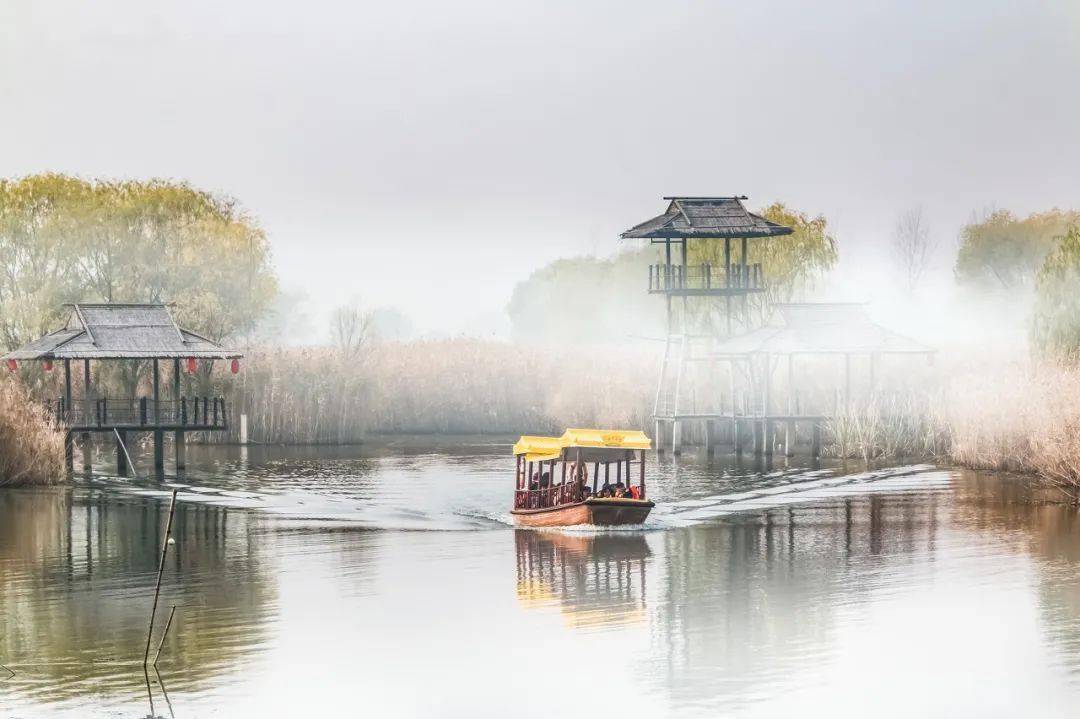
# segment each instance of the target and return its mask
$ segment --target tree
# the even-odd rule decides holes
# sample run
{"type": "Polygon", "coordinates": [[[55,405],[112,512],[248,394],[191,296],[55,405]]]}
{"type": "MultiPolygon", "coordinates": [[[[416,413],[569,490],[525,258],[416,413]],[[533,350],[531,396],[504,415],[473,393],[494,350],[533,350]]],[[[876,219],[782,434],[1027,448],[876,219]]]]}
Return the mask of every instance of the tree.
{"type": "Polygon", "coordinates": [[[1069,361],[1080,359],[1080,227],[1074,225],[1062,236],[1057,239],[1057,246],[1046,257],[1035,279],[1035,302],[1031,326],[1031,338],[1036,349],[1046,356],[1069,361]]]}
{"type": "Polygon", "coordinates": [[[515,336],[521,339],[553,339],[578,342],[603,342],[625,340],[630,334],[659,334],[663,327],[663,304],[647,294],[648,267],[651,254],[647,248],[627,250],[609,258],[580,257],[557,260],[533,272],[530,277],[515,286],[507,310],[515,336]]]}
{"type": "Polygon", "coordinates": [[[926,272],[937,246],[937,242],[931,236],[929,226],[923,215],[922,209],[918,207],[904,211],[898,216],[892,240],[892,254],[900,273],[900,278],[905,290],[909,295],[914,293],[926,272]]]}
{"type": "MultiPolygon", "coordinates": [[[[813,288],[823,275],[835,266],[838,259],[838,246],[835,238],[829,231],[828,222],[823,215],[812,217],[777,201],[757,213],[768,220],[792,228],[792,235],[767,238],[756,238],[748,240],[748,264],[762,263],[765,291],[750,296],[751,309],[761,322],[766,321],[775,303],[790,302],[813,288]]],[[[724,244],[722,240],[706,240],[689,243],[688,261],[692,264],[708,263],[719,268],[724,268],[724,244]]],[[[741,240],[732,241],[732,262],[736,262],[741,248],[741,240]]]]}
{"type": "Polygon", "coordinates": [[[354,299],[348,303],[337,308],[331,313],[331,334],[333,342],[346,359],[356,359],[371,341],[373,312],[363,307],[359,301],[354,299]]]}
{"type": "Polygon", "coordinates": [[[162,180],[132,181],[91,181],[58,174],[41,174],[14,180],[0,180],[0,344],[11,349],[55,327],[63,313],[63,302],[173,302],[178,321],[219,342],[251,331],[266,312],[278,291],[266,235],[233,199],[198,190],[187,184],[162,180]]]}
{"type": "Polygon", "coordinates": [[[1034,284],[1036,275],[1048,255],[1056,246],[1059,238],[1067,232],[1069,227],[1080,223],[1080,212],[1054,209],[1043,213],[1034,213],[1021,220],[1006,210],[995,211],[980,220],[973,220],[960,231],[960,245],[955,268],[956,278],[963,284],[984,289],[1004,291],[1029,290],[1034,284]]]}

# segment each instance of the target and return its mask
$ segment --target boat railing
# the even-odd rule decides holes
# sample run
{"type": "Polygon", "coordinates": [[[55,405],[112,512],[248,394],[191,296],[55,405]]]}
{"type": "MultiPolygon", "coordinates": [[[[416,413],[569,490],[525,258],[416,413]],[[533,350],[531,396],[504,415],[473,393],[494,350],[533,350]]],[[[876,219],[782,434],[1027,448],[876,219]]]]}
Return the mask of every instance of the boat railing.
{"type": "Polygon", "coordinates": [[[577,503],[583,501],[585,495],[580,484],[570,482],[537,489],[519,489],[515,491],[515,509],[534,509],[547,508],[577,503]]]}

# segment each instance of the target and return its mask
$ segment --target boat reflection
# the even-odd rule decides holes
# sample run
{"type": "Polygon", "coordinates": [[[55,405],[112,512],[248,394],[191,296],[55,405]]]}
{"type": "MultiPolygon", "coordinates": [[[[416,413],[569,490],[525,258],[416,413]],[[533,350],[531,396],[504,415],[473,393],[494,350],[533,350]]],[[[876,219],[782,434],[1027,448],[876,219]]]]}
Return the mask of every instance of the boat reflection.
{"type": "Polygon", "coordinates": [[[646,620],[647,567],[651,554],[646,538],[638,533],[581,534],[552,531],[515,530],[517,568],[517,597],[524,606],[558,606],[569,627],[588,628],[642,622],[646,620]]]}

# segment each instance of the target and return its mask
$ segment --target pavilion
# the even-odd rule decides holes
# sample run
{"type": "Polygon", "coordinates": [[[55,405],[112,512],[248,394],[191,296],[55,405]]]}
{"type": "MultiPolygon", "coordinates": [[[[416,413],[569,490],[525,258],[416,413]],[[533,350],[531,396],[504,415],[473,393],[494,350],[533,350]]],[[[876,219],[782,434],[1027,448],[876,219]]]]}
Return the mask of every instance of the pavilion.
{"type": "Polygon", "coordinates": [[[164,465],[163,435],[166,431],[175,432],[177,470],[185,468],[185,433],[196,431],[222,431],[228,429],[228,411],[223,397],[183,397],[181,391],[181,361],[185,361],[187,372],[194,372],[198,360],[233,360],[232,369],[236,373],[241,353],[227,349],[203,336],[178,326],[166,304],[69,304],[70,312],[64,326],[1,357],[12,370],[21,361],[41,361],[49,371],[55,362],[62,362],[64,374],[64,395],[49,405],[57,424],[64,429],[67,467],[72,469],[74,435],[80,435],[83,448],[83,470],[90,471],[89,435],[93,432],[114,435],[117,446],[117,472],[127,475],[130,462],[126,446],[128,432],[144,431],[153,433],[155,471],[162,472],[164,465]],[[90,362],[103,360],[150,360],[152,371],[150,397],[112,398],[95,396],[90,362]],[[162,398],[160,362],[171,360],[172,391],[169,399],[162,398]],[[72,362],[81,365],[83,397],[75,398],[72,393],[72,362]]]}

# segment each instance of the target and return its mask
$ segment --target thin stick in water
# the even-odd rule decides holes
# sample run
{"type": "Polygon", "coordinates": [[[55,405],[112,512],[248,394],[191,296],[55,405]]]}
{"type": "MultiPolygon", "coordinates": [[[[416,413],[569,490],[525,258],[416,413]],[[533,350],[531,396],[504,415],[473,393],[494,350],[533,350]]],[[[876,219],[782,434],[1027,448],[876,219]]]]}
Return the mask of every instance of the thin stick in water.
{"type": "Polygon", "coordinates": [[[176,610],[176,605],[172,605],[169,616],[157,649],[153,665],[156,668],[161,651],[176,610]]]}
{"type": "Polygon", "coordinates": [[[154,622],[159,596],[164,567],[173,518],[177,493],[178,489],[173,489],[170,504],[169,512],[164,539],[162,545],[161,554],[153,604],[149,623],[143,664],[144,668],[147,666],[154,622]]]}

